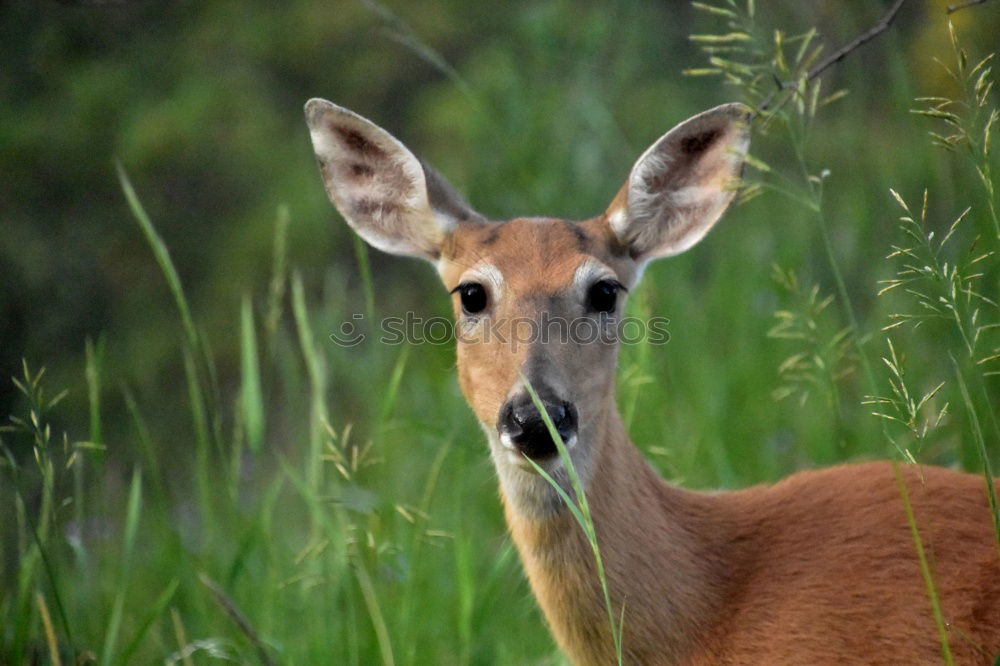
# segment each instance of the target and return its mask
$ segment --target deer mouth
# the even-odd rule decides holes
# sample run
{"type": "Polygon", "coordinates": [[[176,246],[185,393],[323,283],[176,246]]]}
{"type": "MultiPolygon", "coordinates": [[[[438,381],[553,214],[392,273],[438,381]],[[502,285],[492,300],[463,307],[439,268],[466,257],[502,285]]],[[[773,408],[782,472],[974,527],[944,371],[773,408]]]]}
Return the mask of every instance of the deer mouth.
{"type": "MultiPolygon", "coordinates": [[[[553,440],[546,433],[545,437],[541,437],[537,440],[516,443],[506,434],[500,434],[500,442],[514,463],[527,467],[533,467],[525,461],[529,460],[539,465],[546,465],[559,460],[558,448],[553,440]]],[[[577,436],[573,434],[562,441],[567,451],[572,450],[577,442],[577,436]]]]}

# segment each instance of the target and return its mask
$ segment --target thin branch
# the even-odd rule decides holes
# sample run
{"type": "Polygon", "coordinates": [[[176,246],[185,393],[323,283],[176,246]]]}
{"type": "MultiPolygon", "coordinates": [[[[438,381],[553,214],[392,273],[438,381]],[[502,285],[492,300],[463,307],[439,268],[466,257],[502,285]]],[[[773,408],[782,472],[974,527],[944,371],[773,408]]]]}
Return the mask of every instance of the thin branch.
{"type": "Polygon", "coordinates": [[[960,10],[987,2],[987,0],[966,0],[968,1],[955,5],[949,5],[947,8],[947,14],[951,14],[955,12],[960,10]]]}
{"type": "Polygon", "coordinates": [[[256,648],[259,660],[265,666],[275,666],[275,662],[270,656],[266,646],[248,619],[218,584],[203,572],[199,572],[198,576],[200,580],[210,591],[214,599],[251,643],[256,648]]]}
{"type": "MultiPolygon", "coordinates": [[[[784,90],[791,89],[793,95],[802,83],[808,83],[820,76],[823,72],[846,57],[851,53],[878,36],[890,27],[895,19],[905,0],[897,0],[893,5],[880,20],[880,21],[867,31],[819,63],[808,71],[803,80],[792,82],[779,82],[779,86],[766,97],[758,107],[755,116],[768,109],[776,96],[784,90]]],[[[974,3],[984,2],[987,0],[970,0],[974,3]]]]}

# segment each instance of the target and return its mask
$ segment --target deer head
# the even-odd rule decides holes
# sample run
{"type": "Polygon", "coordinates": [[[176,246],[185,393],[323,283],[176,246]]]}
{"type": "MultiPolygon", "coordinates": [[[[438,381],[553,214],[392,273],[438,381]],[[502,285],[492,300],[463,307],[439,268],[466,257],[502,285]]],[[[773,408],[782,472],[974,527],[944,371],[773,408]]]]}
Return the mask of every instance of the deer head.
{"type": "Polygon", "coordinates": [[[738,104],[721,105],[684,121],[652,144],[639,158],[604,214],[585,221],[530,217],[495,222],[476,212],[443,178],[387,132],[361,116],[324,100],[312,99],[306,106],[306,118],[328,196],[349,224],[370,245],[389,253],[419,257],[433,262],[453,302],[458,334],[457,361],[461,389],[485,430],[507,503],[524,515],[542,517],[558,510],[562,501],[526,460],[530,458],[563,483],[566,477],[553,442],[521,379],[527,380],[537,392],[565,444],[584,485],[592,478],[609,431],[618,421],[614,392],[618,345],[615,333],[629,291],[635,287],[647,262],[689,250],[712,228],[732,200],[749,141],[748,108],[738,104]]]}

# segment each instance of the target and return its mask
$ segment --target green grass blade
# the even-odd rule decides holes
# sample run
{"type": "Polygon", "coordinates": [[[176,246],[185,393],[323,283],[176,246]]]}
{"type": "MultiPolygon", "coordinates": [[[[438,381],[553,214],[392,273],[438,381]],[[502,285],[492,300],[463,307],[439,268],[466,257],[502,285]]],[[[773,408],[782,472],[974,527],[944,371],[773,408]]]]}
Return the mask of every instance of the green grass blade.
{"type": "Polygon", "coordinates": [[[130,581],[132,558],[141,510],[142,498],[142,478],[137,468],[133,474],[127,505],[123,539],[123,549],[121,575],[113,603],[104,639],[100,662],[101,666],[109,666],[113,661],[114,649],[118,639],[127,589],[130,581]]]}
{"type": "Polygon", "coordinates": [[[254,648],[257,654],[259,662],[265,666],[274,666],[275,662],[270,656],[268,648],[246,615],[216,582],[202,571],[198,576],[202,583],[210,592],[215,601],[237,627],[254,648]]]}
{"type": "Polygon", "coordinates": [[[241,311],[241,380],[240,401],[248,445],[254,451],[258,451],[263,440],[265,424],[264,410],[259,365],[259,359],[252,304],[249,295],[244,295],[241,311]]]}
{"type": "MultiPolygon", "coordinates": [[[[350,556],[348,552],[347,535],[348,529],[342,505],[336,503],[331,507],[327,497],[316,492],[310,487],[306,478],[302,478],[286,460],[278,458],[284,477],[302,500],[313,517],[314,530],[320,530],[330,537],[331,547],[327,550],[333,554],[329,557],[338,571],[346,572],[349,565],[350,556]]],[[[336,584],[344,583],[342,579],[337,578],[336,584]]]]}
{"type": "Polygon", "coordinates": [[[564,502],[576,521],[585,532],[589,540],[593,533],[593,525],[583,513],[577,504],[561,486],[558,482],[554,479],[541,467],[531,459],[527,458],[528,462],[545,481],[550,484],[564,502]]]}
{"type": "Polygon", "coordinates": [[[128,385],[123,383],[120,388],[128,412],[135,427],[136,438],[139,444],[142,466],[151,480],[158,498],[162,499],[164,496],[157,447],[152,438],[148,424],[140,409],[134,393],[128,385]]]}
{"type": "Polygon", "coordinates": [[[356,577],[375,632],[382,659],[382,663],[386,666],[393,666],[395,662],[392,646],[389,634],[373,583],[361,557],[353,557],[352,562],[356,577]]]}
{"type": "Polygon", "coordinates": [[[458,600],[456,610],[458,635],[461,647],[459,653],[461,658],[459,663],[469,663],[473,647],[473,616],[475,605],[476,593],[475,576],[473,564],[473,548],[468,538],[455,538],[454,543],[455,571],[455,582],[458,600]]]}
{"type": "Polygon", "coordinates": [[[307,471],[307,480],[313,492],[318,492],[322,477],[322,453],[325,440],[325,424],[329,421],[326,404],[327,388],[326,364],[321,352],[315,343],[305,302],[304,288],[300,274],[294,273],[292,281],[292,306],[298,332],[300,349],[305,361],[310,384],[310,446],[307,471]]]}
{"type": "MultiPolygon", "coordinates": [[[[98,446],[103,445],[103,438],[101,418],[101,375],[100,371],[103,359],[105,346],[103,337],[99,338],[97,345],[88,337],[85,342],[85,377],[88,390],[89,424],[89,441],[98,446]]],[[[83,524],[85,512],[85,480],[86,460],[85,456],[79,456],[73,466],[74,501],[73,510],[77,524],[83,524]]]]}
{"type": "Polygon", "coordinates": [[[184,292],[180,278],[173,263],[166,245],[159,235],[136,193],[124,168],[119,162],[115,164],[120,183],[129,206],[154,255],[164,275],[181,317],[187,340],[192,349],[200,349],[199,338],[184,292]]]}
{"type": "Polygon", "coordinates": [[[364,296],[366,315],[371,323],[375,321],[374,289],[367,246],[363,240],[357,234],[352,234],[355,253],[361,278],[362,289],[364,296]]]}
{"type": "Polygon", "coordinates": [[[401,381],[404,374],[408,359],[410,348],[409,346],[404,346],[394,365],[393,370],[388,383],[381,406],[379,419],[381,423],[385,423],[389,418],[395,406],[401,381]]]}
{"type": "Polygon", "coordinates": [[[413,522],[413,535],[409,549],[409,556],[411,573],[399,607],[400,611],[396,632],[401,645],[412,646],[410,629],[413,615],[415,589],[418,580],[417,569],[421,562],[421,552],[431,504],[439,481],[444,462],[452,447],[452,437],[450,436],[439,448],[431,465],[423,490],[418,510],[413,522]]]}
{"type": "MultiPolygon", "coordinates": [[[[212,407],[217,405],[217,400],[210,403],[208,393],[217,394],[217,385],[214,379],[214,365],[211,360],[211,354],[196,327],[186,298],[181,280],[165,243],[156,230],[135,191],[124,168],[120,163],[116,163],[116,169],[123,192],[134,217],[147,241],[164,276],[181,318],[186,344],[184,355],[184,366],[198,447],[199,469],[208,470],[209,451],[213,432],[217,434],[220,420],[212,407]]],[[[203,492],[203,506],[209,497],[203,492]]],[[[201,488],[205,491],[204,479],[201,488]]]]}
{"type": "Polygon", "coordinates": [[[200,443],[208,444],[219,439],[218,388],[211,351],[196,327],[185,294],[181,280],[165,243],[156,230],[135,191],[124,168],[119,162],[115,164],[121,186],[132,213],[151,249],[165,279],[181,318],[190,359],[185,358],[185,369],[188,376],[189,394],[201,401],[199,405],[192,405],[196,420],[197,435],[200,443]],[[197,391],[189,390],[197,384],[197,391]],[[217,437],[211,439],[213,432],[217,437]]]}
{"type": "MultiPolygon", "coordinates": [[[[206,514],[211,504],[211,486],[210,471],[212,467],[211,460],[209,428],[205,408],[204,396],[202,392],[195,365],[195,361],[189,348],[185,346],[183,356],[188,395],[195,432],[196,447],[195,456],[195,476],[198,486],[200,503],[206,514]]],[[[206,520],[206,530],[210,521],[206,520]]]]}
{"type": "Polygon", "coordinates": [[[283,203],[278,210],[273,243],[274,247],[272,263],[272,274],[269,289],[267,311],[265,322],[266,339],[270,342],[277,329],[281,317],[287,282],[287,238],[290,221],[289,207],[283,203]]]}
{"type": "Polygon", "coordinates": [[[85,342],[85,374],[88,391],[88,400],[90,421],[89,440],[96,444],[103,444],[101,417],[101,391],[100,368],[103,358],[105,344],[102,336],[96,345],[88,336],[85,342]]]}
{"type": "Polygon", "coordinates": [[[179,578],[171,581],[153,604],[150,610],[143,619],[135,635],[122,653],[118,663],[125,664],[131,663],[131,657],[136,652],[155,621],[164,614],[179,585],[179,578]]]}

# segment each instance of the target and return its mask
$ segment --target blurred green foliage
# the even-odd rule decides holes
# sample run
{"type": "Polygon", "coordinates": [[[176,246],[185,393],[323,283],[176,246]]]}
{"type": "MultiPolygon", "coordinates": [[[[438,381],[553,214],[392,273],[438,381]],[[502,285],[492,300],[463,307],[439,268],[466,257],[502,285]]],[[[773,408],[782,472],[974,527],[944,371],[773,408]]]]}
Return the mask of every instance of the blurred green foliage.
{"type": "MultiPolygon", "coordinates": [[[[683,2],[549,1],[493,3],[351,0],[328,2],[15,2],[0,4],[0,377],[22,376],[21,362],[47,367],[46,385],[70,391],[46,416],[55,431],[96,445],[74,449],[86,465],[65,472],[51,492],[33,491],[32,444],[21,432],[2,436],[23,471],[21,500],[0,468],[0,620],[0,665],[25,649],[41,663],[47,655],[35,602],[10,590],[62,591],[76,651],[106,646],[144,663],[177,654],[179,637],[208,641],[197,656],[207,661],[212,648],[250,660],[256,646],[237,630],[196,575],[204,571],[242,606],[271,652],[287,663],[374,663],[392,653],[399,663],[552,663],[558,660],[503,531],[495,485],[478,428],[458,393],[448,346],[337,348],[326,337],[366,306],[365,289],[373,289],[375,316],[448,314],[447,301],[432,269],[370,251],[371,283],[360,272],[354,239],[323,194],[300,109],[308,97],[323,96],[375,120],[443,172],[483,213],[497,218],[540,214],[584,218],[602,212],[645,147],[680,119],[745,93],[719,79],[683,77],[706,60],[688,35],[719,30],[719,23],[683,2]],[[189,396],[185,334],[163,274],[129,209],[114,170],[121,163],[173,259],[208,357],[188,356],[204,373],[210,433],[200,442],[189,396]],[[44,578],[30,552],[29,518],[47,499],[58,519],[42,531],[61,576],[44,578]],[[287,210],[287,245],[275,267],[275,228],[287,210]],[[294,314],[287,267],[301,275],[302,301],[294,314]],[[110,644],[107,630],[118,595],[126,611],[110,644]],[[301,339],[306,320],[315,340],[301,339]]],[[[931,120],[910,113],[916,96],[962,94],[933,58],[952,59],[943,1],[911,0],[888,32],[823,75],[824,90],[850,92],[802,126],[804,154],[779,126],[756,136],[752,151],[780,174],[822,174],[822,220],[798,202],[770,191],[733,210],[698,250],[650,268],[632,308],[672,319],[670,345],[624,349],[620,399],[634,438],[666,475],[694,487],[739,486],[778,478],[796,468],[895,452],[865,397],[889,392],[884,326],[902,306],[875,293],[898,269],[887,257],[900,235],[892,187],[916,208],[929,187],[929,225],[943,233],[967,205],[974,208],[956,245],[997,249],[969,159],[930,145],[931,120]],[[788,357],[837,338],[848,306],[858,319],[858,351],[827,351],[814,357],[845,363],[830,383],[802,391],[788,357]],[[811,335],[774,338],[775,312],[791,312],[811,335]],[[877,385],[862,371],[857,353],[868,357],[877,385]]],[[[759,3],[760,33],[800,33],[816,25],[828,52],[874,24],[889,3],[831,1],[759,3]]],[[[954,398],[954,334],[933,324],[900,332],[909,381],[922,392],[945,380],[954,398]]],[[[912,450],[922,460],[976,465],[974,438],[956,401],[941,431],[912,450]]],[[[973,60],[996,49],[1000,12],[989,3],[951,16],[973,60]]],[[[5,380],[0,383],[0,414],[25,414],[29,400],[5,380]]],[[[982,379],[984,428],[995,415],[996,376],[982,379]]],[[[986,297],[1000,297],[995,260],[982,281],[986,297]]],[[[59,640],[70,642],[56,615],[59,640]]]]}

